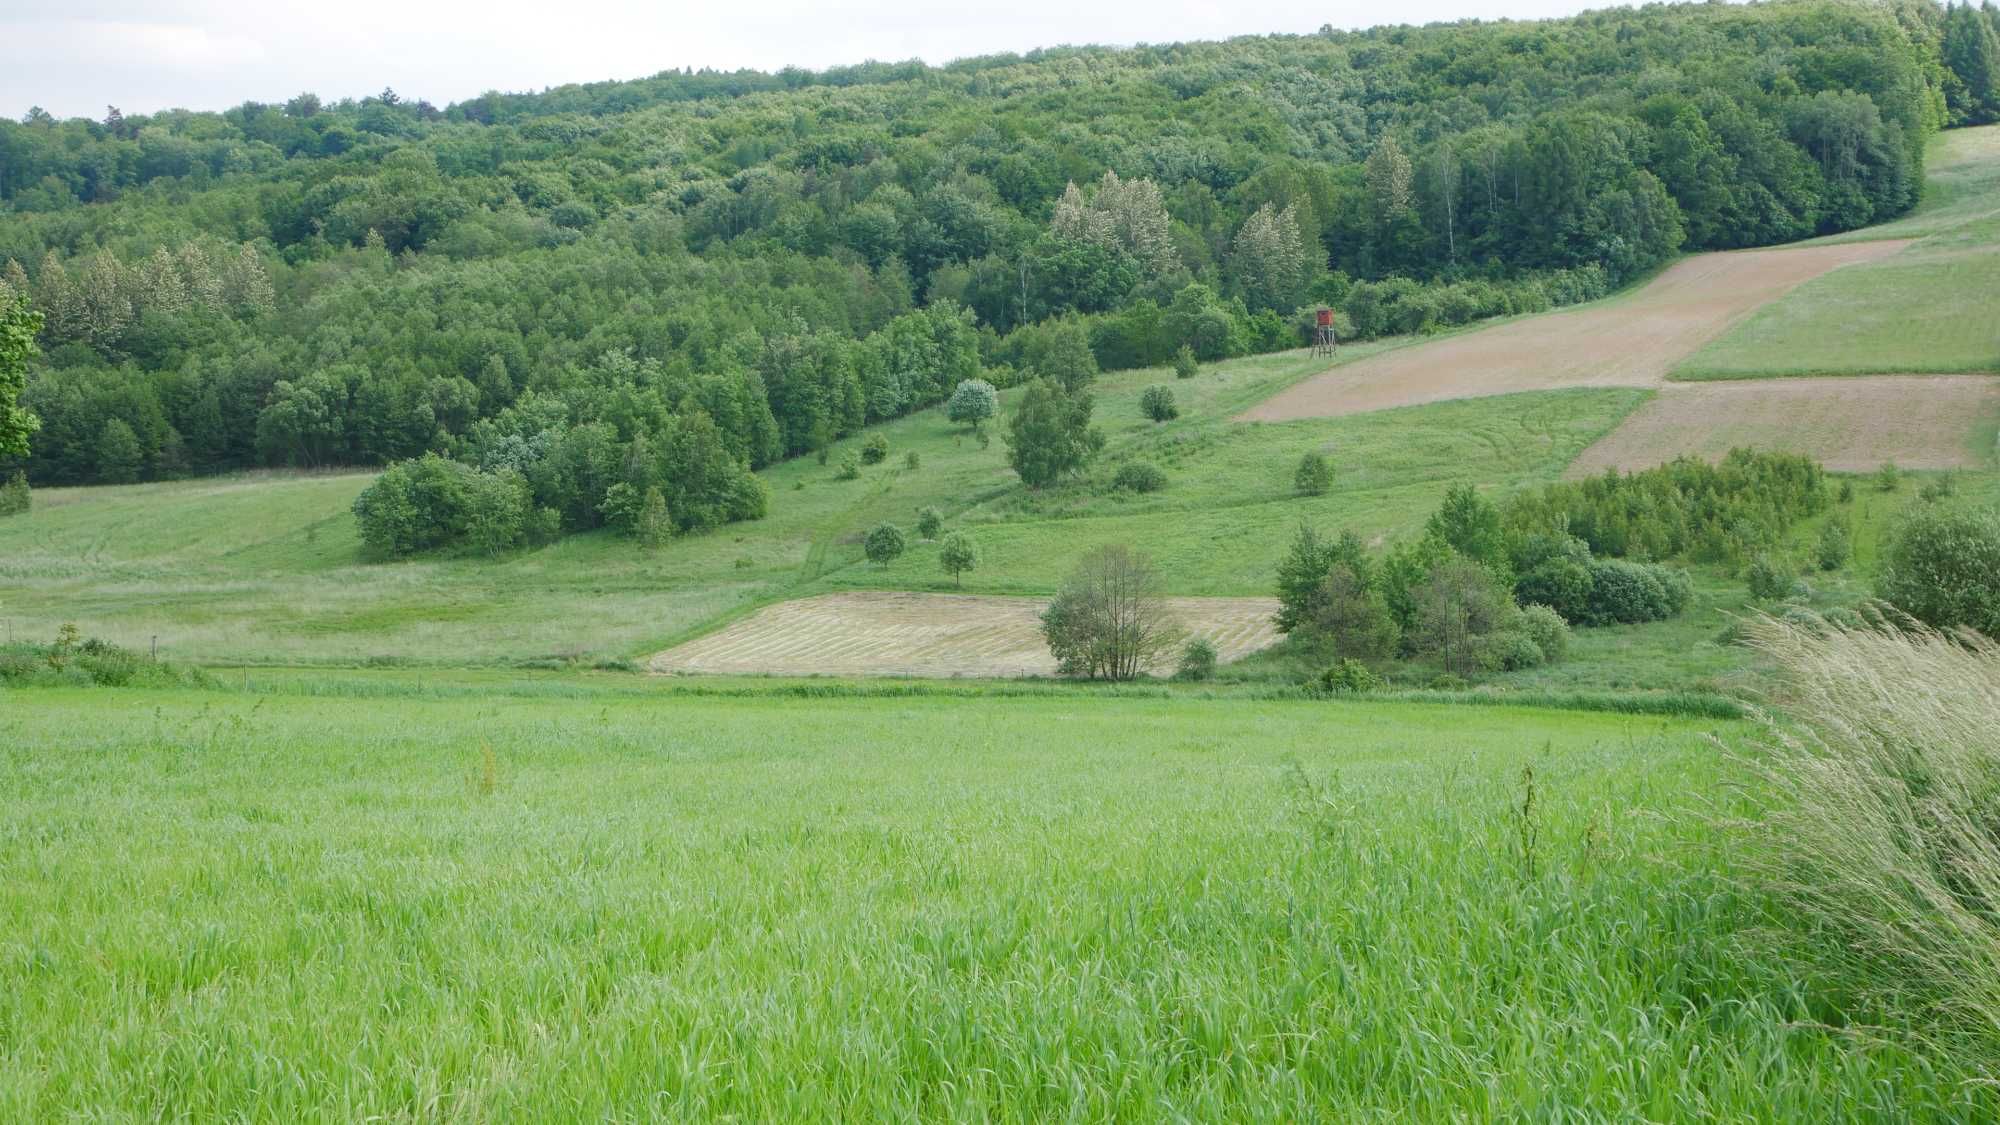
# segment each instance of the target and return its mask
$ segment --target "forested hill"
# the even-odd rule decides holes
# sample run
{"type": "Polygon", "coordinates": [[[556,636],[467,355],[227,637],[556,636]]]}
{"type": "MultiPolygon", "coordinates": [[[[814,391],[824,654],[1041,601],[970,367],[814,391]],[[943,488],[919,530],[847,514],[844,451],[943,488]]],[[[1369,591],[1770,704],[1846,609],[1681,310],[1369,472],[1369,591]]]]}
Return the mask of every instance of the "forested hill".
{"type": "MultiPolygon", "coordinates": [[[[1467,24],[1121,49],[1064,49],[932,66],[876,64],[824,72],[685,74],[477,99],[443,109],[391,94],[329,104],[311,95],[225,111],[0,123],[0,279],[43,313],[42,352],[24,400],[43,420],[26,467],[38,483],[138,479],[261,464],[377,464],[436,450],[491,472],[519,471],[533,489],[601,487],[641,450],[667,478],[709,480],[714,495],[668,496],[681,522],[753,514],[740,476],[707,460],[753,466],[814,449],[869,422],[933,403],[982,371],[995,382],[1163,361],[1185,346],[1204,358],[1293,345],[1303,305],[1336,304],[1353,334],[1411,331],[1594,296],[1680,250],[1761,244],[1866,225],[1912,206],[1927,135],[1953,123],[2000,119],[1996,10],[1813,0],[1767,4],[1658,6],[1542,23],[1467,24]]],[[[567,527],[593,526],[601,506],[552,497],[567,527]]]]}

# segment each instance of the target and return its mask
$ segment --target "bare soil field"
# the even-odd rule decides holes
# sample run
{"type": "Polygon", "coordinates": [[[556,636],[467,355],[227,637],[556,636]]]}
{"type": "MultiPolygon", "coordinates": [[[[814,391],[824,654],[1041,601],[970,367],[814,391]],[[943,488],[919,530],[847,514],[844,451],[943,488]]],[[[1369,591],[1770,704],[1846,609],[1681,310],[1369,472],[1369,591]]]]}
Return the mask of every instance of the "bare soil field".
{"type": "MultiPolygon", "coordinates": [[[[956,677],[1004,677],[1053,674],[1056,668],[1039,631],[1038,616],[1047,602],[1039,598],[870,591],[821,595],[771,605],[727,627],[652,657],[649,670],[664,673],[956,677]]],[[[1278,606],[1273,598],[1169,598],[1168,603],[1191,633],[1209,639],[1225,663],[1267,646],[1278,638],[1271,619],[1278,606]]]]}
{"type": "Polygon", "coordinates": [[[1993,419],[2000,413],[2000,376],[1881,376],[1771,379],[1666,386],[1609,434],[1586,449],[1566,471],[1571,478],[1595,475],[1608,469],[1637,470],[1661,464],[1685,453],[1714,460],[1738,446],[1806,454],[1833,470],[1866,472],[1890,461],[1906,469],[1974,468],[1987,463],[1993,419]]]}
{"type": "Polygon", "coordinates": [[[1584,386],[1650,386],[1662,383],[1669,369],[1742,317],[1812,278],[1843,265],[1882,258],[1906,247],[1909,240],[1882,240],[1836,245],[1701,254],[1679,261],[1636,293],[1580,308],[1522,319],[1428,343],[1409,346],[1336,367],[1293,386],[1244,412],[1239,421],[1279,421],[1343,415],[1459,398],[1584,386]]]}

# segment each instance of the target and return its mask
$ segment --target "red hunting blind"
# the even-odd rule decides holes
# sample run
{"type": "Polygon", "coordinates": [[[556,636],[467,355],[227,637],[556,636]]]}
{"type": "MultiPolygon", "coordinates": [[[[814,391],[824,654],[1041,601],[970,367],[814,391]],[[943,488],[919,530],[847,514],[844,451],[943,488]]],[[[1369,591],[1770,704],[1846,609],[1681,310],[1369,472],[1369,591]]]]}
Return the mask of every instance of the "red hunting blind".
{"type": "Polygon", "coordinates": [[[1312,354],[1330,356],[1334,354],[1337,343],[1337,335],[1334,323],[1334,311],[1330,308],[1320,307],[1316,312],[1314,337],[1312,347],[1312,354]]]}

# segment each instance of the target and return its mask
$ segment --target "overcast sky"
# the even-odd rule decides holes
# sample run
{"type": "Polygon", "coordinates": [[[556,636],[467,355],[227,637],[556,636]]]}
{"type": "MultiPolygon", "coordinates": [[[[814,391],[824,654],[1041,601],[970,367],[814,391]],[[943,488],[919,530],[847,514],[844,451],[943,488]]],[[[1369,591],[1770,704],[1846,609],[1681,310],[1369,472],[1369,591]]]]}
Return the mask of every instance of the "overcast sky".
{"type": "Polygon", "coordinates": [[[1538,18],[1609,5],[1604,0],[1409,0],[1393,5],[1344,0],[1319,5],[1252,0],[1217,3],[1123,0],[862,0],[852,3],[769,0],[693,3],[599,0],[313,0],[0,0],[0,112],[17,119],[36,104],[59,116],[101,117],[108,104],[134,114],[175,107],[215,111],[249,100],[278,101],[307,89],[329,100],[375,93],[386,87],[442,105],[493,89],[521,91],[574,82],[643,77],[670,68],[807,67],[917,57],[936,64],[967,56],[1061,44],[1159,42],[1273,32],[1309,32],[1326,23],[1345,28],[1466,18],[1538,18]]]}

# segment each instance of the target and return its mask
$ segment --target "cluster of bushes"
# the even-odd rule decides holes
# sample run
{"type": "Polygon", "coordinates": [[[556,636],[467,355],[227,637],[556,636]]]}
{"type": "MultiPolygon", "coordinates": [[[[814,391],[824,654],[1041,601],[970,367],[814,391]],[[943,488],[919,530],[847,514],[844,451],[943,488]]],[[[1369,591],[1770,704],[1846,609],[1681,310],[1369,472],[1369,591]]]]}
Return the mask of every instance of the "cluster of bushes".
{"type": "Polygon", "coordinates": [[[1630,475],[1611,471],[1597,478],[1553,484],[1509,499],[1502,517],[1508,535],[1519,538],[1555,530],[1582,540],[1595,555],[1663,560],[1680,557],[1734,567],[1776,544],[1792,525],[1825,509],[1829,500],[1826,473],[1816,462],[1799,455],[1735,449],[1716,464],[1688,457],[1630,475]]]}
{"type": "Polygon", "coordinates": [[[1430,659],[1452,676],[1524,669],[1564,659],[1572,627],[1657,621],[1682,614],[1692,601],[1693,585],[1686,572],[1655,563],[1595,556],[1586,541],[1566,531],[1559,515],[1551,526],[1522,527],[1469,484],[1451,487],[1420,535],[1375,557],[1352,532],[1330,539],[1302,524],[1278,570],[1278,629],[1289,636],[1295,650],[1334,669],[1340,684],[1323,684],[1325,690],[1349,690],[1360,675],[1347,662],[1365,670],[1396,658],[1430,659]]]}
{"type": "Polygon", "coordinates": [[[461,461],[432,454],[394,464],[356,498],[353,507],[363,541],[380,554],[395,556],[462,545],[490,553],[548,540],[564,532],[608,526],[653,545],[673,533],[705,530],[730,522],[763,517],[769,501],[766,489],[706,412],[591,412],[591,420],[578,420],[570,406],[553,398],[533,396],[475,427],[461,461]]]}
{"type": "Polygon", "coordinates": [[[1329,690],[1358,690],[1360,671],[1396,658],[1428,659],[1455,676],[1522,669],[1561,661],[1567,654],[1570,627],[1561,615],[1543,605],[1517,603],[1503,576],[1429,533],[1376,559],[1351,532],[1330,540],[1303,524],[1279,568],[1279,629],[1291,638],[1294,648],[1313,662],[1330,665],[1341,682],[1323,685],[1329,690]]]}
{"type": "Polygon", "coordinates": [[[15,687],[43,685],[89,686],[164,686],[205,683],[208,678],[198,671],[155,661],[142,654],[99,639],[82,637],[74,625],[64,625],[52,643],[0,645],[0,685],[15,687]]]}
{"type": "Polygon", "coordinates": [[[534,506],[532,492],[519,470],[510,469],[488,472],[433,454],[392,465],[356,497],[352,507],[363,542],[372,550],[385,556],[403,556],[432,549],[463,544],[493,553],[530,541],[543,542],[559,533],[561,518],[556,508],[534,506]]]}
{"type": "Polygon", "coordinates": [[[1685,571],[1653,563],[1596,558],[1583,540],[1558,530],[1528,534],[1511,543],[1508,554],[1516,575],[1513,592],[1523,602],[1547,606],[1575,625],[1588,626],[1640,623],[1679,616],[1692,600],[1692,583],[1685,571]]]}

